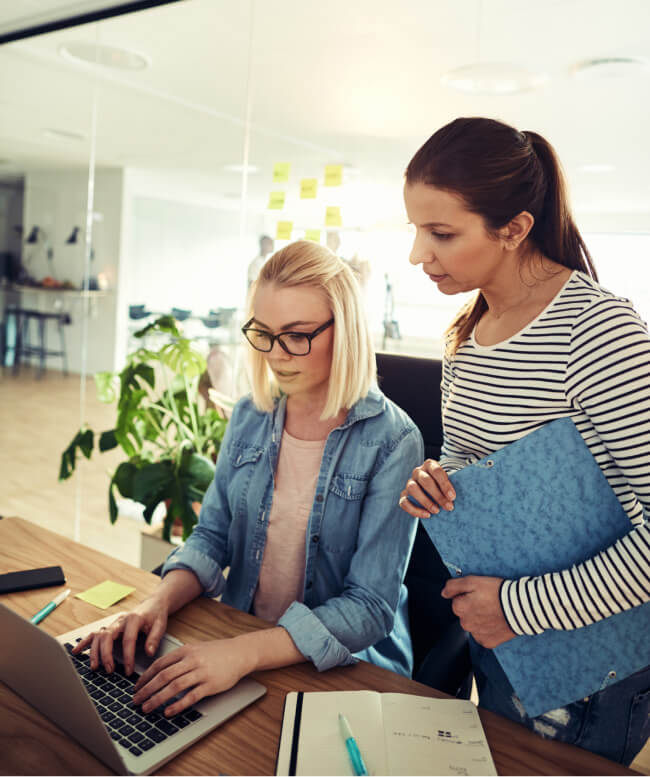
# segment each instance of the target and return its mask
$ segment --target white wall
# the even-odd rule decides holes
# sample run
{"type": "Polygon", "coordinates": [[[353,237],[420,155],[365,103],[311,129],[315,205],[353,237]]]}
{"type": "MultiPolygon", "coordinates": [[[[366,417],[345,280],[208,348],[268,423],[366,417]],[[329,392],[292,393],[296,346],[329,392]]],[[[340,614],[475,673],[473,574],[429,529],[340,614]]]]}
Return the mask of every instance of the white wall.
{"type": "MultiPolygon", "coordinates": [[[[210,309],[221,307],[244,307],[247,287],[247,265],[258,252],[258,236],[263,230],[263,218],[258,214],[248,213],[242,226],[239,200],[220,197],[214,193],[209,177],[174,171],[151,171],[129,168],[124,171],[124,194],[122,218],[122,263],[128,270],[120,274],[117,297],[118,303],[117,345],[118,363],[126,357],[129,330],[128,307],[133,304],[144,304],[151,312],[168,313],[174,307],[191,310],[194,316],[206,316],[210,309]]],[[[184,326],[189,336],[203,333],[201,322],[193,321],[184,326]]]]}

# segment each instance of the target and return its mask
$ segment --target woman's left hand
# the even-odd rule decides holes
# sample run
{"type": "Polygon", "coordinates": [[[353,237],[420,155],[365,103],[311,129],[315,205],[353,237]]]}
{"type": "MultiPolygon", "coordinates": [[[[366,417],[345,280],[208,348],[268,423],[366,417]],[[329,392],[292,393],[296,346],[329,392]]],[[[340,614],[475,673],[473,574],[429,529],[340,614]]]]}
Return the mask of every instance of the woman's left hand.
{"type": "Polygon", "coordinates": [[[499,591],[503,578],[470,575],[466,577],[455,578],[448,581],[441,592],[443,597],[452,599],[452,611],[459,617],[462,628],[470,633],[475,640],[484,647],[491,649],[517,636],[509,627],[503,613],[500,602],[499,591]]]}
{"type": "Polygon", "coordinates": [[[186,645],[159,658],[141,675],[136,684],[133,700],[135,704],[142,704],[143,712],[148,713],[163,705],[180,693],[187,691],[182,698],[164,709],[165,716],[172,716],[191,706],[204,697],[228,690],[236,684],[243,676],[252,670],[247,663],[245,652],[238,648],[235,638],[186,645]]]}

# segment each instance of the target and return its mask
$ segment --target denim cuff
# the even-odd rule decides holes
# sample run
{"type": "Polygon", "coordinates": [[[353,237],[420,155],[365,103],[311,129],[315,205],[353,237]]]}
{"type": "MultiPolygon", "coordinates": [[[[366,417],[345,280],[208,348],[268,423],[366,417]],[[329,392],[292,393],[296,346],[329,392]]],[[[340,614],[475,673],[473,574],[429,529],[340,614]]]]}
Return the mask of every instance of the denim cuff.
{"type": "Polygon", "coordinates": [[[174,550],[168,557],[163,566],[161,573],[161,578],[174,569],[186,569],[195,574],[204,589],[206,595],[214,598],[220,595],[225,587],[225,579],[222,571],[218,564],[210,557],[194,549],[184,546],[174,550]]]}
{"type": "Polygon", "coordinates": [[[346,647],[328,631],[320,619],[304,604],[297,602],[293,602],[278,621],[277,625],[283,627],[288,632],[299,651],[308,659],[312,661],[318,671],[324,671],[337,666],[354,664],[358,661],[346,647]]]}

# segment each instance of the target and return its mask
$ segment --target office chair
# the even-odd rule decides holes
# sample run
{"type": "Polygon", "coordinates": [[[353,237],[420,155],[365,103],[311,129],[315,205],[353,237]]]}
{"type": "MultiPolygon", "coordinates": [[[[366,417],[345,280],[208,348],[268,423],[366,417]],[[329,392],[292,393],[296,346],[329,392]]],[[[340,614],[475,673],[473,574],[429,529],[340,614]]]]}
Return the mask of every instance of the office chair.
{"type": "MultiPolygon", "coordinates": [[[[416,538],[404,581],[409,595],[409,617],[414,656],[413,679],[460,698],[470,698],[472,675],[467,633],[461,628],[459,620],[452,611],[451,602],[439,596],[449,574],[436,549],[419,521],[416,538]]],[[[439,459],[442,442],[441,398],[440,389],[442,364],[440,360],[407,356],[399,354],[376,353],[379,388],[408,414],[421,431],[425,446],[425,457],[439,459]]]]}

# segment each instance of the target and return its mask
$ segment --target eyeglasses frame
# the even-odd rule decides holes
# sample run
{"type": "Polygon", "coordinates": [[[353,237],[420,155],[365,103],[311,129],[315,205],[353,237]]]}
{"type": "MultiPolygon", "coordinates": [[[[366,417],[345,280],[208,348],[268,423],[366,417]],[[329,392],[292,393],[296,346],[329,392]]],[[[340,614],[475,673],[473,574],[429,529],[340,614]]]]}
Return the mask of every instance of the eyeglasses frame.
{"type": "Polygon", "coordinates": [[[272,334],[265,330],[255,329],[249,325],[255,320],[253,316],[241,329],[248,343],[256,350],[263,353],[267,353],[271,352],[276,341],[276,339],[282,349],[288,354],[292,356],[305,356],[311,354],[312,341],[314,338],[327,329],[334,323],[334,316],[326,322],[318,327],[310,333],[293,331],[284,331],[276,334],[272,334]],[[303,354],[293,354],[279,338],[285,335],[300,335],[308,338],[308,351],[303,354]],[[248,338],[247,333],[248,331],[258,332],[265,335],[270,338],[270,347],[267,349],[262,349],[252,343],[248,338]]]}

